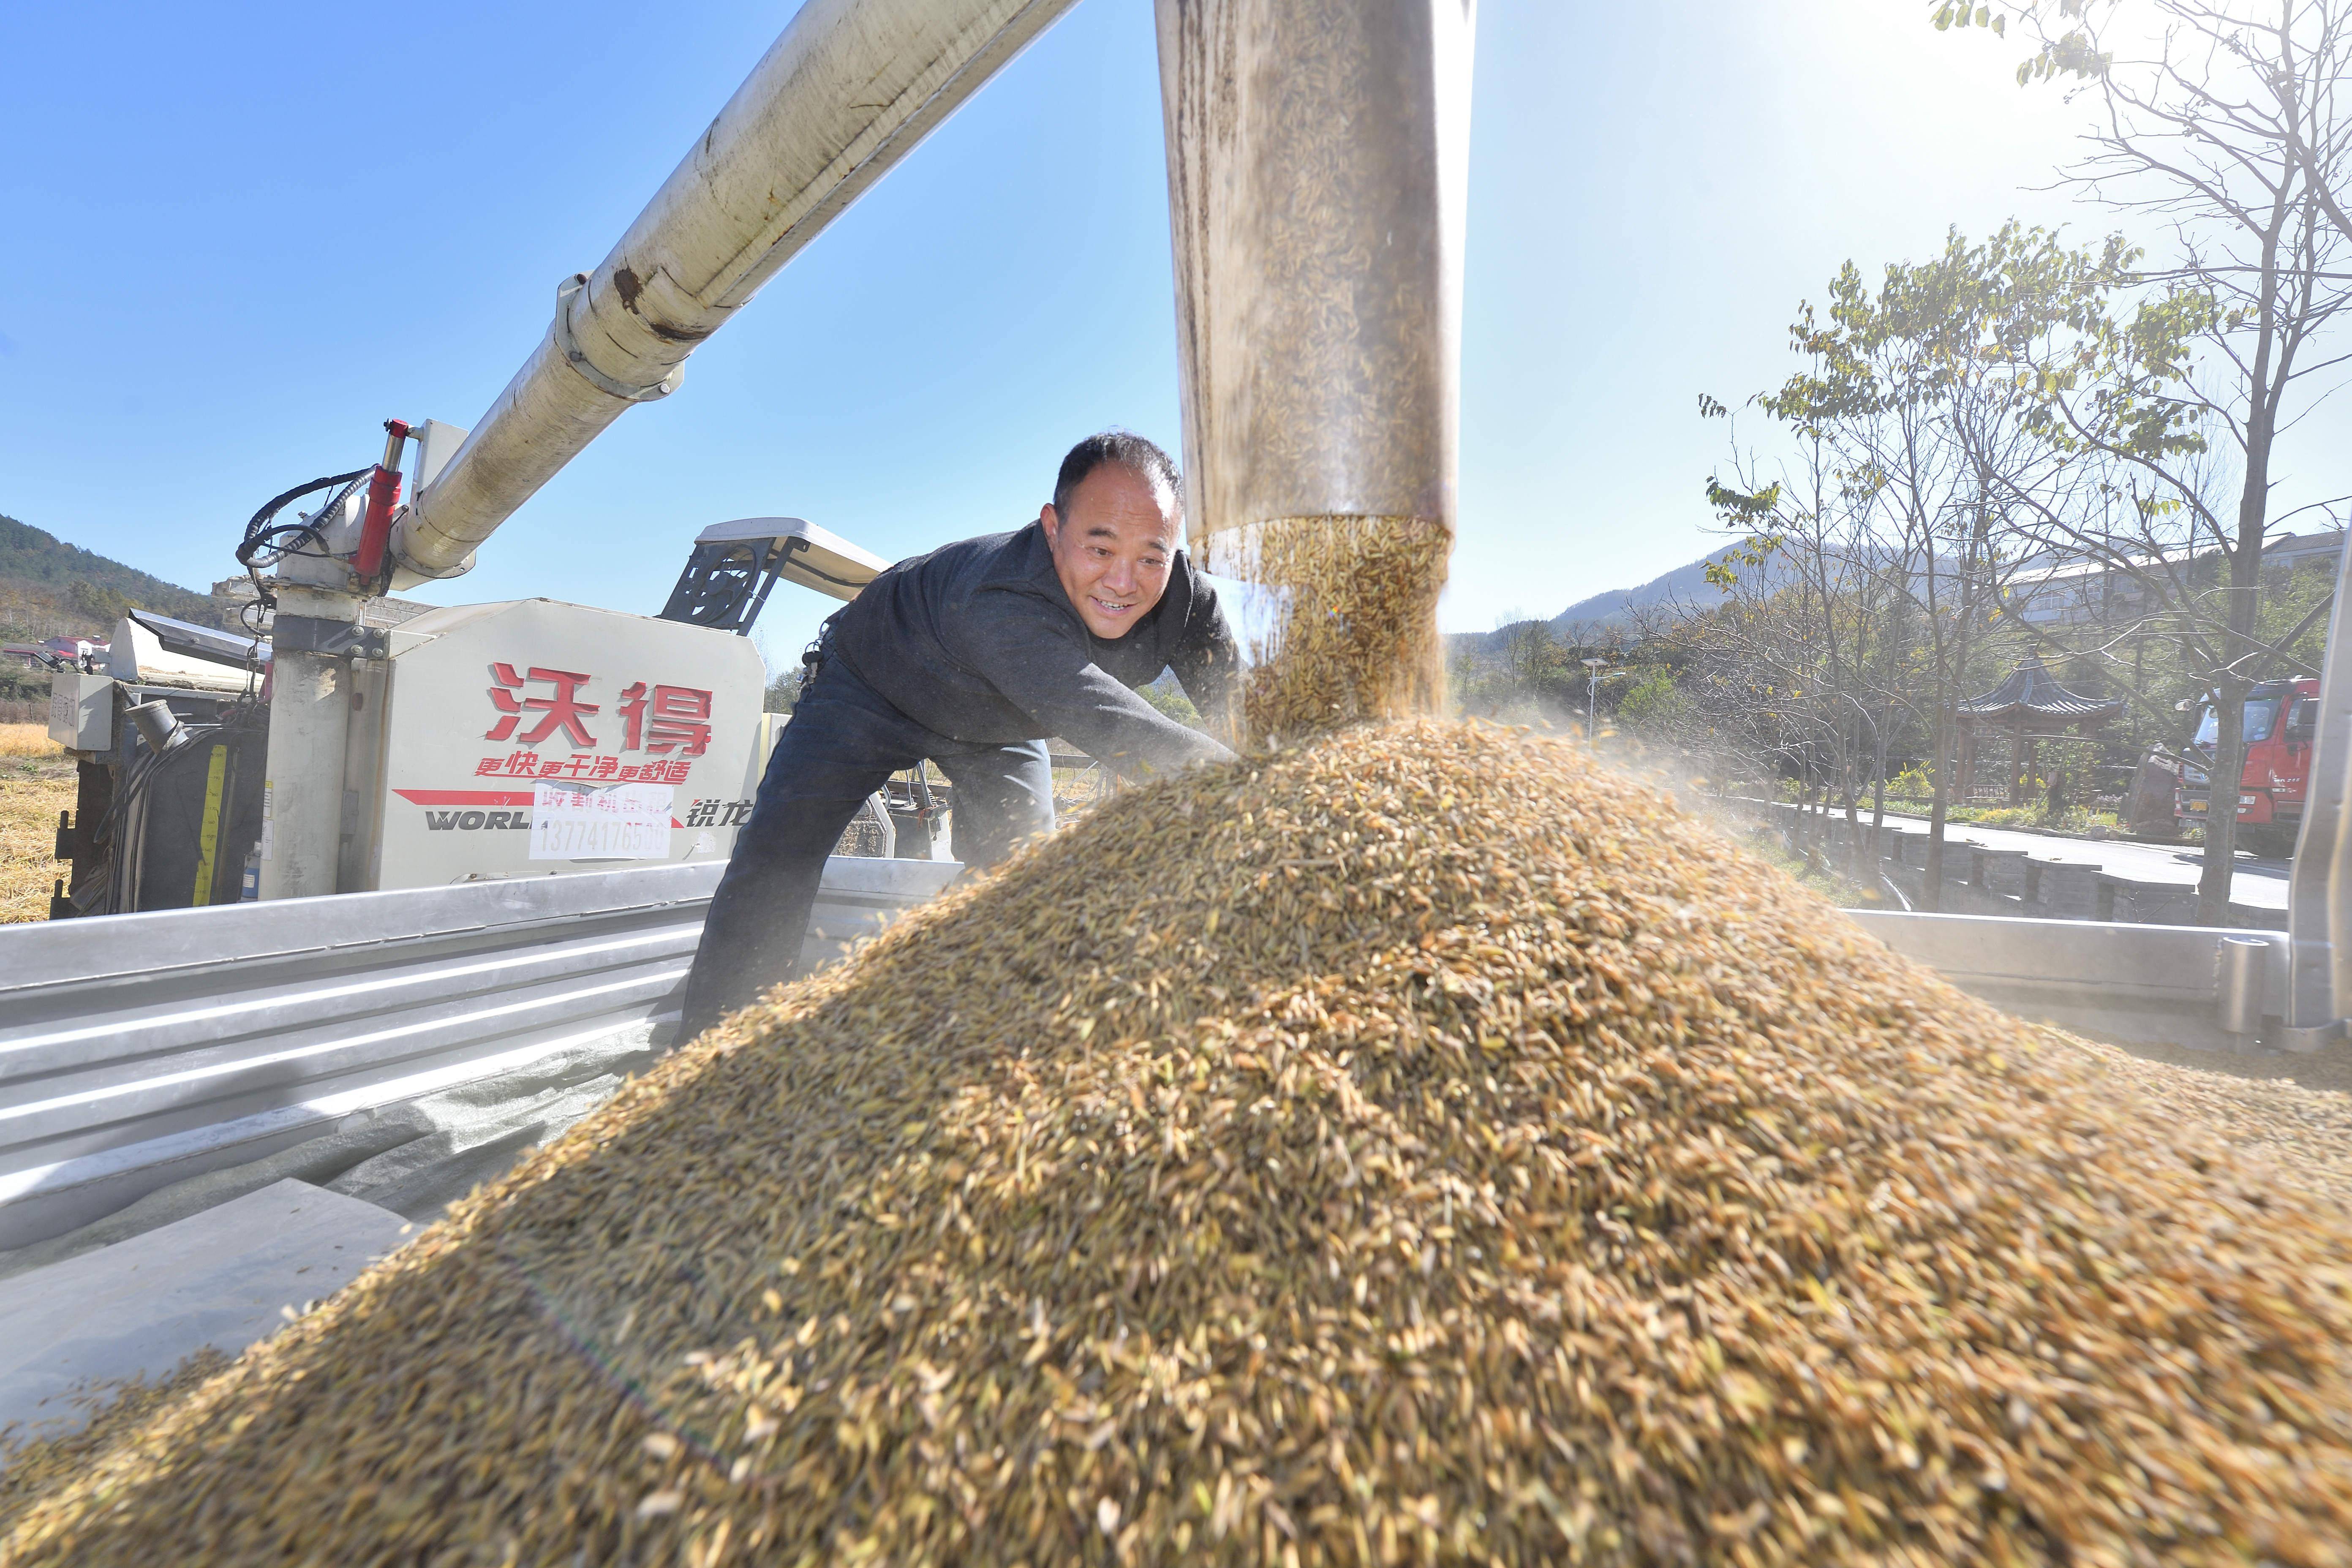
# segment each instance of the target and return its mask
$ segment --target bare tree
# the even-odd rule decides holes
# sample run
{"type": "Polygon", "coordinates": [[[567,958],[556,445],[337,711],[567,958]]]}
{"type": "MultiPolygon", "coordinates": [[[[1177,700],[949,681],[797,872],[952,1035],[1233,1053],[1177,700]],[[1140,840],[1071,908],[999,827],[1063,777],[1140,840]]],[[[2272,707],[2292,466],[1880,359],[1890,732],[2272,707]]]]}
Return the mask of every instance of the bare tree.
{"type": "MultiPolygon", "coordinates": [[[[2272,652],[2255,635],[2262,557],[2270,515],[2275,447],[2344,364],[2326,339],[2352,296],[2352,230],[2344,193],[2352,172],[2352,121],[2341,94],[2352,60],[2352,0],[2042,0],[2000,7],[2039,45],[2018,79],[2071,82],[2100,110],[2085,157],[2063,175],[2089,198],[2170,228],[2176,260],[2137,274],[2156,290],[2130,321],[2088,333],[2077,364],[2053,387],[2062,423],[2084,447],[2137,473],[2127,488],[2140,504],[2179,508],[2185,530],[2220,554],[2224,566],[2218,622],[2195,636],[2219,721],[2211,769],[2216,801],[2234,799],[2243,763],[2242,709],[2252,665],[2272,652]],[[2235,495],[2217,496],[2185,459],[2211,439],[2227,440],[2240,460],[2235,495]]],[[[2210,809],[2198,918],[2211,924],[2226,919],[2236,837],[2235,809],[2210,809]]],[[[1979,11],[1948,5],[1935,12],[1938,26],[1967,25],[1979,11]]]]}
{"type": "MultiPolygon", "coordinates": [[[[1871,673],[1886,663],[1906,584],[1871,526],[1872,496],[1840,466],[1849,454],[1822,428],[1807,427],[1793,458],[1778,465],[1778,477],[1765,482],[1753,458],[1733,456],[1734,485],[1710,480],[1708,497],[1738,541],[1707,573],[1727,599],[1722,612],[1699,623],[1713,644],[1701,664],[1712,669],[1730,652],[1745,667],[1774,673],[1765,689],[1750,694],[1785,726],[1810,800],[1824,813],[1833,802],[1856,829],[1864,784],[1873,790],[1873,841],[1883,822],[1889,692],[1871,673]]],[[[1702,399],[1702,414],[1722,417],[1728,412],[1712,399],[1702,399]]]]}

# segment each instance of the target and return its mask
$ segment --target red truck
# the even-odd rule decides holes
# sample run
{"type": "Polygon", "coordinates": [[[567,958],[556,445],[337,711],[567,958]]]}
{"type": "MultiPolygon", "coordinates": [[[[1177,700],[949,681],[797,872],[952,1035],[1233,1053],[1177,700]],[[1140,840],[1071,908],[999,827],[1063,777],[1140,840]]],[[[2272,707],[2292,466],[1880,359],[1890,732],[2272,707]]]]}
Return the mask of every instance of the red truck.
{"type": "MultiPolygon", "coordinates": [[[[2292,855],[2305,808],[2321,684],[2313,679],[2262,682],[2252,689],[2244,705],[2245,761],[2238,800],[2239,846],[2268,858],[2292,855]]],[[[2184,824],[2204,822],[2209,806],[2209,770],[2191,763],[2182,768],[2176,816],[2184,824]]],[[[2217,738],[2218,718],[2213,704],[2204,706],[2190,747],[2191,755],[2210,760],[2217,738]]]]}

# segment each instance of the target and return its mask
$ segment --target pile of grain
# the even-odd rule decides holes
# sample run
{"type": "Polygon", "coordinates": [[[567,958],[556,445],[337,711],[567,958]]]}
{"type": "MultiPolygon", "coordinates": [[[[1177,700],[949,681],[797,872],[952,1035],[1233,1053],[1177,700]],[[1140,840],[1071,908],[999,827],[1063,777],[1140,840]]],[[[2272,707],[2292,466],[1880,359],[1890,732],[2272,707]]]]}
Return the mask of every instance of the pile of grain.
{"type": "Polygon", "coordinates": [[[220,1372],[231,1360],[215,1347],[205,1346],[158,1378],[99,1379],[84,1383],[28,1425],[35,1430],[78,1419],[84,1423],[67,1436],[43,1441],[37,1451],[39,1464],[19,1467],[8,1462],[12,1453],[28,1441],[16,1423],[0,1427],[0,1519],[6,1519],[60,1475],[77,1474],[164,1407],[220,1372]]]}
{"type": "Polygon", "coordinates": [[[0,1542],[8,1563],[306,1562],[1262,1563],[2343,1563],[2352,1532],[2352,1224],[2201,1130],[2117,1096],[2089,1055],[2054,1047],[1880,950],[1820,903],[1637,787],[1591,772],[1571,746],[1426,723],[1364,731],[1123,794],[1081,825],[695,1044],[323,1308],[86,1462],[58,1471],[0,1542]]]}
{"type": "Polygon", "coordinates": [[[2089,1054],[2109,1079],[2128,1085],[2140,1100],[2171,1115],[2200,1123],[2224,1137],[2241,1155],[2253,1155],[2284,1166],[2295,1184],[2352,1202],[2352,1096],[2342,1089],[2352,1063],[2342,1052],[2314,1056],[2266,1052],[2252,1056],[2141,1046],[2134,1051],[2046,1030],[2063,1047],[2089,1054]],[[2263,1081],[2293,1074],[2296,1081],[2263,1081]]]}

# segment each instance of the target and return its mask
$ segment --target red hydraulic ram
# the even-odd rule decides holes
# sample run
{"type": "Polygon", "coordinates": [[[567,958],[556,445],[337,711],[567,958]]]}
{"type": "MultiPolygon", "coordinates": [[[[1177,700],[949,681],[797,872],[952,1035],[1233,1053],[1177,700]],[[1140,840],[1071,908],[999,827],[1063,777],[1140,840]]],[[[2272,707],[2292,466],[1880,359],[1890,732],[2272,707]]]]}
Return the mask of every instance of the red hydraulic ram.
{"type": "Polygon", "coordinates": [[[354,563],[355,573],[363,583],[374,585],[383,573],[394,517],[399,504],[402,481],[400,468],[404,443],[411,432],[410,426],[395,418],[384,421],[387,441],[384,457],[372,475],[354,563]]]}

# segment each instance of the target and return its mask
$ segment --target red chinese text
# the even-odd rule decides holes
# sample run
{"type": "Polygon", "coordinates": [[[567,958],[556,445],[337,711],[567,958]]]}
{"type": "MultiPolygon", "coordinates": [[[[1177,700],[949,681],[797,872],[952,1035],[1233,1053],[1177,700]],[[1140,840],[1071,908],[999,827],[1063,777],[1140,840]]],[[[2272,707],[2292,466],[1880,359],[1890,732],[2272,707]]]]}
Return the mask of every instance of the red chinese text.
{"type": "Polygon", "coordinates": [[[475,775],[520,778],[564,778],[603,783],[683,784],[688,780],[690,764],[683,759],[625,764],[617,755],[574,753],[570,756],[542,758],[529,751],[517,751],[504,756],[487,756],[478,760],[475,775]]]}
{"type": "MultiPolygon", "coordinates": [[[[588,728],[587,719],[603,711],[600,704],[583,700],[593,679],[590,674],[531,666],[520,675],[514,665],[499,661],[488,666],[493,683],[488,689],[497,716],[484,738],[531,747],[552,738],[577,752],[593,752],[600,742],[588,728]]],[[[692,758],[706,754],[711,739],[712,691],[706,689],[636,681],[621,689],[617,709],[623,721],[622,752],[641,751],[692,758]]],[[[560,771],[567,776],[654,777],[623,769],[616,758],[593,759],[583,765],[610,764],[608,773],[582,774],[570,763],[538,770],[541,774],[560,771]]],[[[531,768],[509,769],[509,760],[486,758],[479,771],[533,776],[531,768]]]]}
{"type": "Polygon", "coordinates": [[[592,679],[588,674],[530,666],[526,676],[518,676],[512,665],[494,662],[490,667],[495,684],[488,689],[494,707],[500,715],[484,738],[494,741],[517,740],[524,745],[536,745],[562,729],[574,747],[583,750],[593,749],[598,742],[584,726],[584,716],[600,712],[600,706],[579,701],[579,689],[592,679]],[[527,697],[519,703],[511,692],[528,684],[543,682],[555,687],[551,695],[527,697]],[[532,728],[518,736],[515,731],[525,711],[535,711],[543,715],[532,728]]]}
{"type": "Polygon", "coordinates": [[[652,687],[649,698],[647,686],[640,681],[624,689],[618,707],[625,722],[624,750],[642,749],[659,753],[679,749],[682,756],[700,756],[707,751],[710,737],[711,692],[704,689],[661,685],[652,687]]]}

